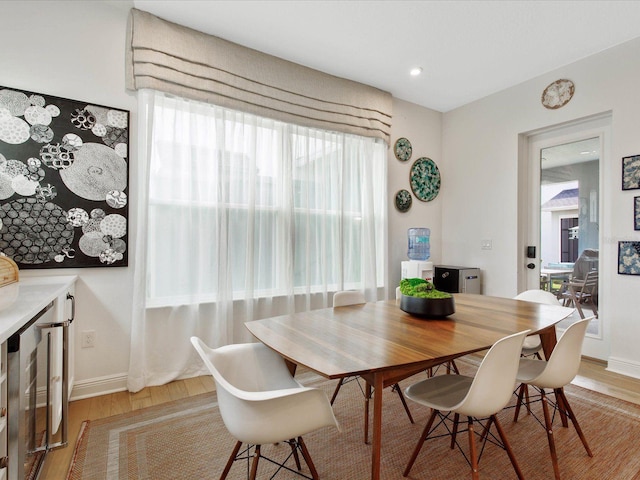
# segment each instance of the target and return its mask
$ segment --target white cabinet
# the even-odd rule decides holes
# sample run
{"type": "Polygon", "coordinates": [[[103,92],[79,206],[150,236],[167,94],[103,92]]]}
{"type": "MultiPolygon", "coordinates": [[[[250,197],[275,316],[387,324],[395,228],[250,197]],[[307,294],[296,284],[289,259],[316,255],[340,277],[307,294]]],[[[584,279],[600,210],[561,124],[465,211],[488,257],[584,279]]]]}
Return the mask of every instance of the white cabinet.
{"type": "Polygon", "coordinates": [[[12,285],[19,287],[15,301],[0,310],[0,342],[2,355],[0,413],[5,412],[0,431],[0,479],[23,480],[27,478],[36,478],[47,452],[53,448],[66,446],[68,401],[72,386],[73,343],[70,339],[75,309],[74,288],[76,276],[57,276],[53,277],[30,277],[12,285]]]}
{"type": "MultiPolygon", "coordinates": [[[[47,386],[47,370],[49,373],[48,384],[51,408],[50,431],[51,435],[55,435],[59,430],[63,414],[63,398],[66,393],[66,402],[70,397],[74,374],[73,368],[74,348],[73,336],[74,326],[72,320],[74,315],[75,289],[72,285],[66,292],[58,296],[53,305],[51,321],[57,327],[49,328],[42,328],[42,336],[50,341],[50,349],[38,349],[39,365],[48,365],[48,370],[40,369],[39,373],[40,377],[37,384],[41,386],[47,386]],[[66,324],[68,340],[64,342],[65,330],[60,327],[66,324]],[[67,365],[64,361],[65,351],[67,351],[67,365]],[[66,385],[62,385],[65,378],[68,380],[66,385]],[[63,369],[67,368],[66,375],[63,369]]],[[[46,405],[46,389],[39,388],[38,394],[37,405],[46,405]]]]}
{"type": "Polygon", "coordinates": [[[7,397],[8,388],[7,387],[7,346],[5,341],[0,348],[0,480],[7,479],[8,452],[8,438],[7,407],[8,402],[7,397]]]}

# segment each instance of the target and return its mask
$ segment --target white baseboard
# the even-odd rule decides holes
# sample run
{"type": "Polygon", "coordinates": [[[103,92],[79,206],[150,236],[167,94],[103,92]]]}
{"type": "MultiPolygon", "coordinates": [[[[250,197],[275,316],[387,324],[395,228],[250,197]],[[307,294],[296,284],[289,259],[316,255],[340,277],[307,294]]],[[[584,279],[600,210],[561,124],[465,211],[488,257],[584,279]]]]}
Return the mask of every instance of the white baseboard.
{"type": "Polygon", "coordinates": [[[127,390],[127,374],[118,374],[90,379],[76,382],[73,387],[70,399],[71,401],[103,395],[127,390]]]}
{"type": "Polygon", "coordinates": [[[631,361],[613,357],[609,357],[607,366],[606,370],[616,373],[640,379],[640,362],[631,361]]]}

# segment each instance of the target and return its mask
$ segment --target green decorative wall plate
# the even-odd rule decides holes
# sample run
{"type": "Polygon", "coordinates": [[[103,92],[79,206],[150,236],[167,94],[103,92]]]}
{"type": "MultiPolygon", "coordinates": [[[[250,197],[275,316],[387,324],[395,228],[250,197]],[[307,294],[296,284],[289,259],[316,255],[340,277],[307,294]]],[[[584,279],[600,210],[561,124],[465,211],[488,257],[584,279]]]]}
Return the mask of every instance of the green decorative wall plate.
{"type": "Polygon", "coordinates": [[[402,189],[397,192],[395,198],[395,205],[397,209],[401,212],[405,212],[409,210],[412,204],[412,197],[409,191],[402,189]]]}
{"type": "Polygon", "coordinates": [[[401,161],[405,161],[409,160],[412,154],[412,146],[410,142],[407,138],[402,137],[397,140],[394,145],[394,153],[397,159],[401,161]]]}
{"type": "Polygon", "coordinates": [[[434,161],[426,157],[421,157],[415,161],[410,170],[410,183],[412,191],[417,198],[422,201],[430,201],[436,198],[439,192],[441,184],[441,179],[439,170],[434,161]]]}

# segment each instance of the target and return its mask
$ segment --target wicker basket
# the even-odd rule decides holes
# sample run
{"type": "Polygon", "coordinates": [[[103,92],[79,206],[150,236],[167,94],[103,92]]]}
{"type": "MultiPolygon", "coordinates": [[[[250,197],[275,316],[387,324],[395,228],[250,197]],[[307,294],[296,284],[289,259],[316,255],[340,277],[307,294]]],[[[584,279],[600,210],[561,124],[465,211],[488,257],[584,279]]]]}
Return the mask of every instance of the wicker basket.
{"type": "Polygon", "coordinates": [[[19,270],[17,264],[10,258],[4,255],[0,255],[0,287],[2,287],[19,281],[19,270]]]}

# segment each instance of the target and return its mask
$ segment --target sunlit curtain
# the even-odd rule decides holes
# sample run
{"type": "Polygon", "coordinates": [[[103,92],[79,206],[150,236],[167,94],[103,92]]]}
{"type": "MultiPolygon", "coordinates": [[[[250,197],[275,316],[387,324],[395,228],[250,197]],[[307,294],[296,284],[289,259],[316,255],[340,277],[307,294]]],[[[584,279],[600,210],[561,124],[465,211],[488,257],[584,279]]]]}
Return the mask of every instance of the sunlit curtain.
{"type": "Polygon", "coordinates": [[[140,164],[140,197],[139,201],[133,324],[129,389],[135,392],[147,385],[163,384],[174,379],[205,373],[189,342],[190,335],[198,335],[213,347],[252,340],[243,322],[298,311],[330,306],[333,292],[344,289],[362,290],[370,302],[384,298],[386,271],[386,144],[381,140],[297,126],[144,89],[139,92],[140,164]]]}

